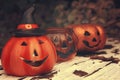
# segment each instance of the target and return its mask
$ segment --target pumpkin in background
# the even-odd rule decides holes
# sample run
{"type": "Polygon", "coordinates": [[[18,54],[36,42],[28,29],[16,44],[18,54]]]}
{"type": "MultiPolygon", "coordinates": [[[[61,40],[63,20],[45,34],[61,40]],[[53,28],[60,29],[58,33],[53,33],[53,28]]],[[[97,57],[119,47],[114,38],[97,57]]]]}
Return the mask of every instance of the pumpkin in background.
{"type": "Polygon", "coordinates": [[[106,35],[104,29],[103,30],[102,26],[93,24],[82,24],[78,25],[71,25],[66,28],[71,29],[72,29],[75,35],[73,35],[73,36],[75,40],[76,45],[77,44],[76,46],[78,51],[95,51],[103,48],[105,44],[106,40],[106,35]],[[76,37],[77,35],[77,39],[76,37]]]}
{"type": "Polygon", "coordinates": [[[61,28],[49,28],[45,31],[47,32],[47,36],[51,39],[55,46],[57,50],[57,56],[58,60],[57,58],[58,62],[69,60],[73,58],[74,58],[74,57],[76,54],[74,41],[73,40],[71,34],[67,29],[61,28]]]}
{"type": "MultiPolygon", "coordinates": [[[[19,25],[19,26],[20,29],[17,30],[15,36],[14,36],[11,38],[10,39],[4,47],[2,53],[1,62],[2,60],[2,65],[6,73],[11,75],[22,76],[28,76],[40,74],[47,73],[51,71],[57,60],[56,50],[53,43],[45,36],[41,33],[39,31],[39,36],[34,36],[37,34],[35,33],[30,33],[30,32],[32,29],[33,24],[22,24],[22,25],[19,25]],[[25,30],[21,30],[21,29],[20,26],[23,26],[21,27],[25,30]],[[31,26],[31,30],[27,27],[31,26]],[[24,34],[25,36],[22,35],[24,34]],[[21,32],[25,32],[23,33],[21,32]],[[26,27],[26,30],[25,29],[26,27]],[[26,35],[25,33],[26,32],[26,35]]],[[[35,28],[33,26],[33,28],[35,32],[35,28]]],[[[37,30],[40,28],[36,29],[37,30]]]]}

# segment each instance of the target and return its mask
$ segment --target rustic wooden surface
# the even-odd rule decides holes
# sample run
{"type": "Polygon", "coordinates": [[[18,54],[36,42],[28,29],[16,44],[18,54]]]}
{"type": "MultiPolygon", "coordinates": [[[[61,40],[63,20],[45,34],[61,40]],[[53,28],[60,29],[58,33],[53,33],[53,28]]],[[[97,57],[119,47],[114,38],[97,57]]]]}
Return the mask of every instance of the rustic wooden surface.
{"type": "Polygon", "coordinates": [[[39,75],[37,76],[20,77],[10,76],[11,75],[6,75],[3,69],[2,70],[2,65],[0,68],[0,80],[120,80],[120,61],[119,63],[120,55],[120,40],[118,39],[109,38],[108,37],[107,42],[104,49],[98,51],[93,53],[89,53],[89,55],[82,55],[77,56],[73,59],[65,62],[59,63],[56,64],[52,72],[46,75],[40,76],[39,75]],[[90,59],[92,58],[97,58],[95,59],[90,59]],[[104,55],[104,59],[103,57],[104,55]],[[103,58],[100,58],[101,57],[103,58]]]}

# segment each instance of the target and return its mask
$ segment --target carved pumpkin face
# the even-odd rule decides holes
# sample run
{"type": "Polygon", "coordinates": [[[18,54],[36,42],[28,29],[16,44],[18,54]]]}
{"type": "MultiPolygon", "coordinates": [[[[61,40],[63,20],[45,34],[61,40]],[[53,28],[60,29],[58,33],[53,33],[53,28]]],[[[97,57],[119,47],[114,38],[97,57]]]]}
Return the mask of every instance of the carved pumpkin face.
{"type": "Polygon", "coordinates": [[[72,28],[73,32],[76,34],[77,38],[75,42],[78,44],[76,45],[78,50],[81,51],[94,51],[100,49],[102,49],[104,47],[106,40],[106,36],[104,31],[102,27],[98,25],[88,24],[83,24],[79,25],[73,25],[68,27],[68,28],[72,28]]]}
{"type": "Polygon", "coordinates": [[[65,29],[61,28],[48,28],[47,31],[48,34],[47,35],[52,41],[56,47],[57,50],[58,62],[65,61],[73,58],[76,54],[75,49],[74,42],[71,35],[69,34],[71,33],[67,33],[69,32],[65,29]]]}
{"type": "Polygon", "coordinates": [[[52,45],[52,42],[45,36],[32,36],[30,37],[12,37],[7,43],[3,49],[2,54],[2,64],[4,69],[7,74],[9,74],[19,76],[23,76],[34,75],[50,72],[54,65],[55,65],[57,57],[56,53],[56,49],[55,48],[53,43],[52,45]]]}

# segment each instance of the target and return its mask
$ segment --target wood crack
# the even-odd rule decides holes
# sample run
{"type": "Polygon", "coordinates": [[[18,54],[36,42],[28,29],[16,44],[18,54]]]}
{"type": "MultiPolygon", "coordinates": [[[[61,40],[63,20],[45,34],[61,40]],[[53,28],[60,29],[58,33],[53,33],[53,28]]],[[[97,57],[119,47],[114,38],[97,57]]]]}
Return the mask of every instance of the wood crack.
{"type": "Polygon", "coordinates": [[[113,63],[111,62],[110,62],[101,68],[99,68],[91,73],[85,76],[86,77],[90,76],[99,71],[105,67],[113,63]]]}

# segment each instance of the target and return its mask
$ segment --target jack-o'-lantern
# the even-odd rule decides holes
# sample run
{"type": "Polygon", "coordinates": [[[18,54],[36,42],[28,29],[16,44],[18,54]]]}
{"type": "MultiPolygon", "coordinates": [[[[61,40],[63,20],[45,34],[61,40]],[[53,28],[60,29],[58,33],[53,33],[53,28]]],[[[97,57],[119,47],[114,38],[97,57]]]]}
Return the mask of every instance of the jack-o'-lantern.
{"type": "Polygon", "coordinates": [[[47,36],[51,39],[55,46],[57,50],[57,56],[58,60],[57,58],[58,62],[60,62],[72,59],[72,57],[73,59],[76,54],[75,45],[70,32],[66,29],[62,28],[57,28],[51,27],[53,28],[48,28],[46,32],[47,32],[47,36]]]}
{"type": "Polygon", "coordinates": [[[82,24],[78,25],[71,25],[66,28],[71,29],[72,29],[74,33],[76,36],[73,35],[74,38],[77,45],[76,46],[79,52],[80,51],[95,51],[103,48],[105,44],[106,40],[106,35],[104,29],[103,30],[102,26],[94,24],[82,24]],[[77,35],[77,39],[76,37],[77,35]]]}
{"type": "MultiPolygon", "coordinates": [[[[14,36],[10,38],[10,39],[6,44],[3,49],[1,59],[3,68],[7,74],[18,76],[30,76],[40,74],[47,73],[51,71],[57,60],[56,50],[54,45],[50,39],[45,36],[43,30],[39,30],[38,26],[37,24],[33,24],[29,22],[29,24],[20,24],[17,29],[14,33],[14,36]]],[[[33,8],[32,6],[30,9],[33,8]]]]}

